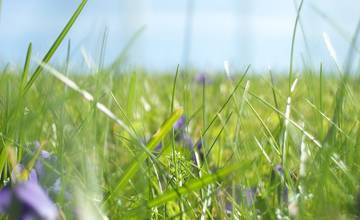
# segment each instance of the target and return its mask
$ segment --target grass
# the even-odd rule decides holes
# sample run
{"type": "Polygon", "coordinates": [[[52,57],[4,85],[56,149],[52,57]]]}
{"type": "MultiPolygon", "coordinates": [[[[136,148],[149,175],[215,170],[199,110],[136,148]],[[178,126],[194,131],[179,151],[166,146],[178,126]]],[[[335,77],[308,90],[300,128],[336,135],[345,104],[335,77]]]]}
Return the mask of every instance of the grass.
{"type": "MultiPolygon", "coordinates": [[[[99,211],[113,218],[137,216],[159,218],[171,217],[198,218],[203,215],[216,218],[244,216],[249,219],[257,215],[276,219],[277,214],[288,216],[296,209],[298,218],[355,218],[359,196],[359,126],[358,77],[352,76],[349,82],[336,125],[331,118],[334,110],[334,96],[339,78],[330,74],[309,76],[305,78],[306,72],[299,76],[298,84],[292,95],[292,112],[288,127],[288,141],[283,176],[276,174],[274,167],[282,161],[281,149],[287,94],[287,78],[282,75],[272,75],[272,81],[268,76],[253,75],[236,77],[240,83],[236,86],[234,82],[220,75],[213,76],[213,82],[206,85],[206,94],[203,98],[203,85],[190,81],[185,81],[182,77],[172,80],[173,75],[151,75],[141,72],[109,76],[105,78],[102,71],[94,75],[69,75],[75,82],[91,94],[99,94],[89,101],[76,91],[65,88],[63,83],[52,76],[47,68],[23,100],[23,105],[19,104],[23,82],[21,74],[5,73],[0,75],[1,125],[1,179],[6,182],[12,168],[7,152],[16,152],[15,161],[21,161],[36,140],[44,144],[43,148],[55,155],[59,160],[56,166],[49,165],[49,171],[63,178],[62,191],[81,192],[81,201],[85,200],[99,211]],[[172,126],[183,110],[177,110],[162,127],[170,112],[181,107],[186,84],[189,88],[191,96],[187,97],[186,110],[183,114],[187,117],[186,128],[193,141],[201,140],[206,158],[200,166],[193,161],[191,150],[170,132],[172,126]],[[96,103],[104,103],[129,129],[124,128],[97,108],[96,103]],[[257,187],[256,197],[253,203],[247,204],[243,193],[250,187],[257,187]],[[144,141],[159,131],[149,145],[148,150],[143,149],[144,141]],[[282,202],[281,191],[288,190],[289,202],[282,202]],[[152,151],[159,141],[163,144],[161,153],[152,151]],[[322,142],[333,125],[335,129],[326,143],[322,142]],[[276,183],[272,175],[277,175],[284,179],[276,183]],[[199,110],[203,108],[203,99],[206,104],[206,112],[199,110]],[[300,174],[300,166],[305,167],[305,173],[300,174]],[[308,80],[320,83],[308,85],[308,80]],[[130,100],[133,106],[126,111],[130,100]],[[205,213],[201,212],[206,200],[205,213]],[[305,150],[309,155],[303,159],[305,150]],[[204,127],[204,116],[208,124],[204,127]],[[126,99],[131,94],[132,100],[126,99]],[[247,81],[248,88],[244,90],[247,81]]],[[[72,215],[71,207],[78,207],[75,200],[66,201],[63,194],[53,198],[67,217],[72,215]]]]}
{"type": "MultiPolygon", "coordinates": [[[[99,65],[93,74],[86,75],[69,71],[71,44],[68,40],[66,63],[62,66],[53,67],[48,63],[87,3],[83,0],[42,61],[31,60],[32,44],[28,47],[23,70],[4,69],[0,75],[0,187],[4,187],[10,180],[14,165],[25,162],[28,171],[35,166],[37,159],[45,164],[47,175],[42,184],[45,189],[50,189],[53,183],[51,179],[57,178],[61,181],[59,193],[49,193],[61,213],[61,218],[100,219],[142,218],[166,219],[360,219],[360,125],[359,121],[360,101],[359,76],[350,73],[357,42],[355,34],[351,44],[347,65],[343,71],[334,56],[339,73],[325,72],[320,63],[317,71],[308,69],[295,73],[293,66],[293,57],[297,25],[300,20],[301,2],[298,8],[292,39],[289,74],[249,74],[250,66],[230,77],[220,73],[206,76],[205,82],[197,82],[195,71],[190,69],[174,68],[174,73],[154,74],[135,68],[133,72],[119,73],[118,69],[125,60],[126,52],[145,28],[138,30],[125,49],[111,65],[105,67],[103,62],[106,50],[107,28],[103,35],[99,65]],[[39,157],[41,149],[50,152],[54,160],[49,161],[39,157]],[[184,126],[175,129],[180,117],[185,117],[184,126]],[[31,63],[37,63],[34,73],[30,74],[31,63]],[[41,146],[34,151],[35,144],[41,146]]],[[[330,39],[326,39],[330,54],[333,55],[330,39]]]]}

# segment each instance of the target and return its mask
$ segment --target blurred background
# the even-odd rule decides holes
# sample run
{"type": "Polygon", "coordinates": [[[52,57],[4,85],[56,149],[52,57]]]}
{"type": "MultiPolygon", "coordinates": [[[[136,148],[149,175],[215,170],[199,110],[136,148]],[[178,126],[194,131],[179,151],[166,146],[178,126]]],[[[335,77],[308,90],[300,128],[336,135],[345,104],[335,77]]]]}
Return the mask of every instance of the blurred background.
{"type": "MultiPolygon", "coordinates": [[[[283,0],[262,1],[258,0],[180,0],[176,1],[154,0],[89,0],[87,5],[67,37],[71,42],[71,68],[86,68],[99,62],[101,46],[105,35],[105,64],[111,63],[126,46],[135,33],[144,28],[129,51],[127,58],[127,66],[144,68],[151,71],[174,71],[177,64],[188,67],[194,67],[201,71],[223,70],[223,60],[228,60],[234,69],[241,69],[249,63],[256,72],[266,71],[270,65],[273,70],[286,72],[288,68],[292,33],[299,1],[283,0]]],[[[8,63],[21,66],[24,61],[28,43],[33,41],[33,53],[35,58],[42,58],[81,1],[27,0],[3,0],[0,18],[0,68],[8,63]]],[[[335,68],[323,41],[322,33],[326,32],[332,41],[340,62],[344,61],[349,42],[359,19],[360,0],[325,0],[309,1],[305,0],[301,16],[301,22],[297,34],[295,48],[295,69],[310,67],[318,69],[320,61],[328,68],[335,68]]],[[[55,55],[53,61],[60,63],[65,60],[66,42],[64,42],[55,55]]]]}

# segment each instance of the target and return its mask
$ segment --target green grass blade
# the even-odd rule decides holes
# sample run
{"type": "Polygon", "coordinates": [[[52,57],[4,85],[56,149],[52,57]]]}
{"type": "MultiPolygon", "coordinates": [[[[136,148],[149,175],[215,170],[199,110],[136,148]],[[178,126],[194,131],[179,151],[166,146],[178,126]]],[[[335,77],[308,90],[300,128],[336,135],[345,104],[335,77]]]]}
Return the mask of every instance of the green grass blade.
{"type": "MultiPolygon", "coordinates": [[[[176,72],[174,78],[172,90],[171,104],[170,108],[170,112],[173,112],[174,106],[175,95],[176,87],[177,80],[179,71],[179,63],[177,66],[176,72]]],[[[178,175],[178,164],[176,156],[175,143],[175,141],[173,137],[171,142],[172,152],[172,158],[173,162],[175,165],[175,173],[177,177],[178,175]]],[[[173,129],[172,134],[174,138],[175,136],[175,132],[173,129]]]]}
{"type": "Polygon", "coordinates": [[[171,102],[171,108],[170,106],[171,111],[169,112],[173,112],[174,107],[175,93],[177,80],[179,71],[179,63],[177,66],[175,75],[173,83],[172,95],[171,102]]]}
{"type": "Polygon", "coordinates": [[[8,147],[2,137],[1,136],[1,140],[0,147],[1,145],[0,160],[0,179],[4,179],[7,178],[6,171],[6,164],[8,160],[8,147]]]}
{"type": "Polygon", "coordinates": [[[319,107],[322,112],[323,110],[323,64],[321,63],[320,62],[319,78],[319,107]]]}
{"type": "MultiPolygon", "coordinates": [[[[59,35],[47,53],[42,60],[42,64],[43,63],[47,64],[50,60],[60,45],[71,28],[78,17],[82,11],[87,2],[87,0],[82,0],[81,4],[78,7],[72,16],[59,35]]],[[[40,65],[38,65],[38,66],[29,80],[24,89],[24,95],[28,91],[40,74],[44,68],[40,65]]]]}
{"type": "Polygon", "coordinates": [[[28,48],[25,62],[22,75],[21,80],[21,88],[22,90],[25,86],[28,78],[28,75],[30,63],[32,51],[32,43],[29,43],[29,44],[28,48]]]}
{"type": "MultiPolygon", "coordinates": [[[[335,124],[338,124],[340,119],[339,120],[339,115],[342,114],[342,110],[344,101],[346,94],[346,87],[349,80],[351,70],[353,61],[355,47],[357,44],[357,40],[358,36],[360,33],[360,19],[357,24],[355,32],[353,36],[352,40],[348,53],[346,61],[345,70],[344,74],[339,82],[340,84],[335,96],[335,107],[333,115],[332,120],[335,124]]],[[[326,143],[330,138],[335,136],[335,131],[336,129],[334,125],[331,125],[327,132],[325,139],[324,137],[323,143],[326,143]]]]}
{"type": "Polygon", "coordinates": [[[209,155],[215,144],[224,130],[232,115],[232,112],[230,112],[230,113],[227,117],[223,125],[220,130],[216,136],[216,137],[212,144],[209,148],[205,155],[207,156],[205,156],[206,160],[209,156],[209,155]]]}
{"type": "MultiPolygon", "coordinates": [[[[351,35],[343,26],[326,14],[327,13],[323,11],[315,5],[313,3],[309,2],[310,9],[311,9],[330,26],[347,42],[351,44],[352,43],[352,39],[351,35]]],[[[360,48],[356,45],[354,45],[354,50],[358,53],[360,53],[360,48]]]]}
{"type": "MultiPolygon", "coordinates": [[[[274,100],[274,104],[276,108],[276,109],[280,109],[279,106],[276,93],[275,88],[275,83],[273,75],[270,69],[269,72],[269,73],[271,81],[269,82],[271,82],[271,86],[273,98],[274,100]]],[[[279,121],[280,123],[281,121],[281,117],[277,112],[277,114],[279,121]]]]}
{"type": "Polygon", "coordinates": [[[104,30],[100,51],[98,65],[98,72],[101,72],[104,66],[105,54],[107,45],[108,37],[108,31],[109,33],[107,26],[106,26],[104,30]]]}
{"type": "Polygon", "coordinates": [[[243,161],[241,161],[233,164],[217,171],[216,173],[207,175],[199,179],[195,179],[191,180],[188,182],[183,186],[176,189],[173,189],[166,192],[154,199],[149,201],[148,203],[148,207],[151,208],[159,206],[164,204],[169,201],[180,198],[182,196],[200,189],[208,185],[216,182],[221,180],[233,172],[242,168],[246,168],[251,163],[247,163],[243,161]]]}
{"type": "MultiPolygon", "coordinates": [[[[293,120],[289,118],[288,121],[296,128],[300,131],[313,143],[318,147],[321,148],[322,146],[322,144],[311,134],[304,129],[297,123],[293,120]]],[[[265,105],[267,107],[280,114],[281,116],[285,120],[286,117],[284,113],[277,109],[272,105],[264,99],[253,93],[249,91],[249,94],[261,103],[265,105]]]]}
{"type": "Polygon", "coordinates": [[[70,39],[68,40],[67,49],[66,58],[64,70],[64,73],[67,77],[69,68],[70,64],[71,50],[71,41],[70,39]]]}
{"type": "MultiPolygon", "coordinates": [[[[280,146],[278,144],[277,140],[275,138],[269,128],[259,114],[247,99],[246,101],[247,105],[249,106],[251,110],[259,121],[266,132],[266,133],[273,142],[275,146],[273,148],[277,155],[281,155],[280,150],[279,152],[280,146]]],[[[279,117],[281,117],[279,113],[278,112],[279,117]]]]}
{"type": "Polygon", "coordinates": [[[293,70],[293,60],[295,45],[295,40],[296,36],[297,28],[300,18],[300,13],[302,8],[303,2],[305,0],[301,0],[300,4],[297,11],[297,15],[296,18],[292,35],[291,48],[290,55],[290,59],[289,76],[289,86],[288,91],[290,96],[290,91],[292,82],[293,70]]]}
{"type": "Polygon", "coordinates": [[[235,93],[241,85],[250,68],[250,65],[248,65],[244,73],[240,79],[237,83],[235,87],[232,91],[231,93],[221,107],[218,111],[213,117],[210,122],[204,130],[201,136],[204,136],[213,124],[218,117],[219,114],[224,110],[227,105],[231,100],[234,97],[235,93]]]}
{"type": "Polygon", "coordinates": [[[136,158],[125,171],[114,189],[104,200],[104,205],[108,200],[117,195],[125,188],[126,184],[128,184],[129,180],[134,176],[139,169],[141,165],[150,155],[147,151],[151,151],[150,152],[154,150],[157,145],[171,130],[174,123],[180,118],[183,113],[183,109],[178,109],[167,119],[159,129],[152,137],[149,143],[147,144],[146,149],[146,150],[148,150],[143,152],[138,156],[136,158]]]}

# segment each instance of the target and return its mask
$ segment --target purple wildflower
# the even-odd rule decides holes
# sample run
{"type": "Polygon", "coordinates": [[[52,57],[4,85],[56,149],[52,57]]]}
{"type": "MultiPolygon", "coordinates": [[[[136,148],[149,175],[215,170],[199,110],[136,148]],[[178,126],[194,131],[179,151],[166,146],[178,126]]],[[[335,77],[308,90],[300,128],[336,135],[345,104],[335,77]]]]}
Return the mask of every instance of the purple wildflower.
{"type": "MultiPolygon", "coordinates": [[[[25,169],[24,165],[20,164],[17,164],[14,168],[11,173],[11,177],[12,183],[16,184],[17,183],[21,181],[21,179],[20,178],[22,173],[25,169]]],[[[38,180],[38,176],[35,170],[31,170],[29,174],[28,181],[36,182],[37,184],[38,180]]]]}
{"type": "Polygon", "coordinates": [[[194,149],[192,153],[193,155],[192,154],[192,159],[195,165],[196,164],[200,164],[199,162],[203,162],[204,160],[203,146],[203,142],[201,138],[196,144],[196,149],[194,149]],[[197,156],[196,155],[197,152],[197,156]],[[198,156],[198,158],[196,157],[198,156]],[[199,158],[199,161],[198,160],[199,158]]]}
{"type": "Polygon", "coordinates": [[[53,204],[48,196],[38,183],[34,181],[27,181],[16,184],[12,189],[8,186],[1,189],[0,194],[0,213],[4,214],[6,211],[10,218],[11,219],[49,219],[47,220],[57,219],[58,215],[58,211],[55,205],[53,204]]]}
{"type": "Polygon", "coordinates": [[[45,159],[49,159],[51,155],[48,151],[42,150],[41,149],[40,156],[45,159]]]}
{"type": "Polygon", "coordinates": [[[200,73],[196,75],[195,78],[195,82],[201,85],[206,84],[210,84],[212,81],[211,80],[206,73],[200,73]]]}
{"type": "Polygon", "coordinates": [[[197,146],[197,150],[201,161],[205,160],[204,159],[203,144],[203,140],[201,140],[203,139],[199,140],[196,146],[197,146]]]}
{"type": "Polygon", "coordinates": [[[57,160],[56,156],[52,155],[52,154],[45,150],[41,150],[38,158],[36,162],[32,171],[32,172],[36,172],[37,175],[40,183],[49,190],[54,184],[57,179],[59,177],[53,172],[52,171],[50,167],[56,167],[57,165],[57,160]]]}
{"type": "MultiPolygon", "coordinates": [[[[39,176],[42,177],[45,175],[45,170],[43,160],[52,161],[50,160],[54,160],[57,158],[53,158],[51,154],[47,151],[45,150],[41,150],[39,156],[40,159],[37,160],[35,165],[35,169],[39,176]]],[[[40,144],[37,140],[35,143],[35,149],[38,150],[36,149],[40,148],[40,144]]]]}
{"type": "Polygon", "coordinates": [[[186,120],[186,118],[184,115],[180,117],[174,125],[174,127],[173,125],[174,130],[179,130],[184,128],[186,120]]]}
{"type": "Polygon", "coordinates": [[[274,171],[281,176],[284,176],[284,172],[283,167],[279,164],[277,164],[276,166],[275,164],[274,171]]]}
{"type": "Polygon", "coordinates": [[[154,150],[154,153],[157,154],[161,152],[162,150],[163,145],[161,141],[159,144],[157,144],[154,150]]]}
{"type": "Polygon", "coordinates": [[[11,196],[12,198],[10,187],[5,187],[0,190],[0,213],[2,213],[9,208],[11,201],[11,196]]]}
{"type": "Polygon", "coordinates": [[[196,143],[197,149],[198,151],[202,151],[203,143],[202,144],[202,139],[200,139],[197,143],[197,145],[196,143]]]}
{"type": "MultiPolygon", "coordinates": [[[[176,141],[181,144],[184,148],[187,148],[190,152],[192,156],[192,160],[198,165],[197,160],[195,155],[195,151],[198,151],[199,159],[203,162],[204,156],[202,148],[202,140],[198,141],[195,146],[194,144],[191,137],[185,128],[186,118],[185,116],[181,116],[174,125],[173,127],[175,131],[175,141],[176,141]],[[193,148],[196,147],[196,149],[193,148]]],[[[162,145],[158,145],[155,149],[161,149],[162,145]]],[[[158,152],[157,150],[154,151],[158,152]]]]}
{"type": "Polygon", "coordinates": [[[256,187],[252,187],[245,189],[245,201],[248,206],[252,206],[255,202],[256,195],[257,191],[257,187],[255,186],[256,187]]]}
{"type": "Polygon", "coordinates": [[[181,142],[185,141],[185,142],[189,143],[189,139],[190,139],[185,130],[186,117],[184,115],[180,117],[174,125],[173,128],[175,132],[175,140],[181,142]]]}
{"type": "Polygon", "coordinates": [[[49,153],[48,151],[42,150],[41,151],[39,157],[35,164],[35,169],[39,176],[39,177],[43,178],[42,177],[46,176],[46,166],[44,165],[44,161],[46,161],[48,163],[55,163],[57,158],[49,153]]]}
{"type": "MultiPolygon", "coordinates": [[[[53,185],[60,189],[60,185],[55,181],[54,184],[54,176],[47,172],[46,168],[43,163],[45,159],[48,162],[52,162],[56,161],[56,157],[51,156],[51,154],[45,150],[41,150],[38,159],[35,164],[33,169],[29,170],[23,164],[17,164],[11,172],[11,184],[0,189],[0,214],[7,214],[10,219],[58,219],[58,211],[56,206],[52,202],[48,195],[49,191],[45,191],[40,185],[40,181],[43,184],[47,182],[47,185],[53,185]],[[28,176],[24,172],[24,171],[28,172],[28,176]]],[[[30,154],[24,157],[22,162],[27,164],[32,160],[33,156],[30,154]]],[[[40,148],[40,142],[35,142],[35,150],[40,148]]]]}
{"type": "Polygon", "coordinates": [[[231,214],[233,210],[233,206],[231,202],[227,201],[225,205],[225,211],[227,214],[231,214]]]}

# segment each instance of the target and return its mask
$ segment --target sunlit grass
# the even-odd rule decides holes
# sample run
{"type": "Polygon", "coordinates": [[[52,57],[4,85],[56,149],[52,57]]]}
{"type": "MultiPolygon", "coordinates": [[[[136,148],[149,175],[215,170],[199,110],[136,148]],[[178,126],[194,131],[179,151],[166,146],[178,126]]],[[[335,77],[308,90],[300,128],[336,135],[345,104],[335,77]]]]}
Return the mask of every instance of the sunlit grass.
{"type": "Polygon", "coordinates": [[[205,216],[220,217],[259,216],[275,218],[280,212],[282,216],[295,215],[310,218],[323,217],[350,218],[357,209],[359,170],[359,101],[359,90],[356,85],[359,79],[353,76],[349,81],[339,119],[336,124],[332,120],[337,79],[332,75],[326,75],[320,82],[318,76],[299,75],[297,85],[293,92],[291,105],[292,111],[287,127],[288,137],[286,160],[282,167],[284,176],[277,174],[273,167],[282,163],[283,157],[281,149],[286,116],[287,78],[280,75],[273,76],[273,85],[268,77],[241,74],[235,77],[239,84],[220,75],[208,76],[212,78],[212,84],[198,84],[190,74],[187,82],[180,76],[173,87],[172,75],[150,75],[141,72],[103,77],[104,72],[89,76],[69,75],[81,87],[93,94],[99,94],[89,101],[80,94],[50,75],[47,68],[23,101],[23,115],[18,114],[20,89],[23,84],[21,75],[6,73],[1,74],[1,157],[2,179],[5,183],[13,167],[8,160],[8,149],[14,150],[18,162],[31,151],[33,143],[38,141],[44,144],[43,148],[59,159],[56,166],[49,166],[49,170],[62,178],[62,192],[82,192],[80,199],[66,199],[62,194],[52,197],[65,216],[73,215],[72,210],[84,200],[96,208],[95,215],[114,217],[137,215],[157,218],[179,216],[191,218],[205,216]],[[192,138],[194,146],[188,146],[171,133],[161,137],[162,147],[160,151],[146,151],[141,147],[160,127],[171,111],[186,105],[184,113],[186,120],[184,131],[192,138]],[[130,129],[125,129],[110,117],[100,111],[95,103],[102,103],[130,129]],[[246,201],[246,189],[256,188],[253,202],[249,205],[246,201]],[[192,157],[195,152],[204,154],[198,165],[192,157]],[[332,125],[336,128],[331,137],[325,138],[332,125]],[[184,90],[187,86],[191,95],[184,100],[184,90]],[[204,85],[206,93],[204,100],[206,111],[202,111],[204,85]],[[289,193],[286,201],[281,197],[283,191],[289,193]],[[202,148],[195,148],[199,140],[203,143],[202,148]],[[308,80],[319,82],[309,85],[308,80]],[[273,101],[276,96],[278,108],[273,101]],[[130,168],[136,164],[139,169],[130,168]],[[301,154],[308,152],[306,158],[301,154]],[[276,183],[276,174],[280,179],[276,183]]]}
{"type": "MultiPolygon", "coordinates": [[[[103,34],[99,65],[91,66],[91,74],[84,74],[69,70],[71,44],[68,40],[66,63],[62,65],[51,65],[50,60],[86,4],[83,0],[42,60],[32,59],[32,43],[28,48],[23,69],[4,69],[0,74],[0,186],[2,190],[11,185],[13,191],[22,186],[15,181],[31,181],[31,173],[41,161],[43,174],[39,176],[39,183],[57,207],[60,219],[120,219],[124,218],[185,219],[360,219],[360,149],[360,128],[359,119],[360,101],[359,76],[351,73],[356,47],[357,30],[351,43],[347,62],[343,67],[339,63],[329,37],[324,33],[324,41],[337,68],[335,72],[325,72],[320,64],[317,70],[306,69],[300,72],[292,68],[297,25],[300,20],[301,2],[294,27],[290,58],[290,69],[288,75],[271,72],[251,74],[251,65],[235,73],[225,61],[225,74],[199,75],[195,70],[178,67],[166,74],[156,74],[138,69],[126,72],[120,72],[127,51],[143,31],[144,27],[135,33],[125,48],[110,66],[104,64],[107,30],[103,34]],[[22,171],[15,172],[19,164],[25,165],[22,171]]],[[[3,208],[0,201],[0,213],[3,208]]]]}

